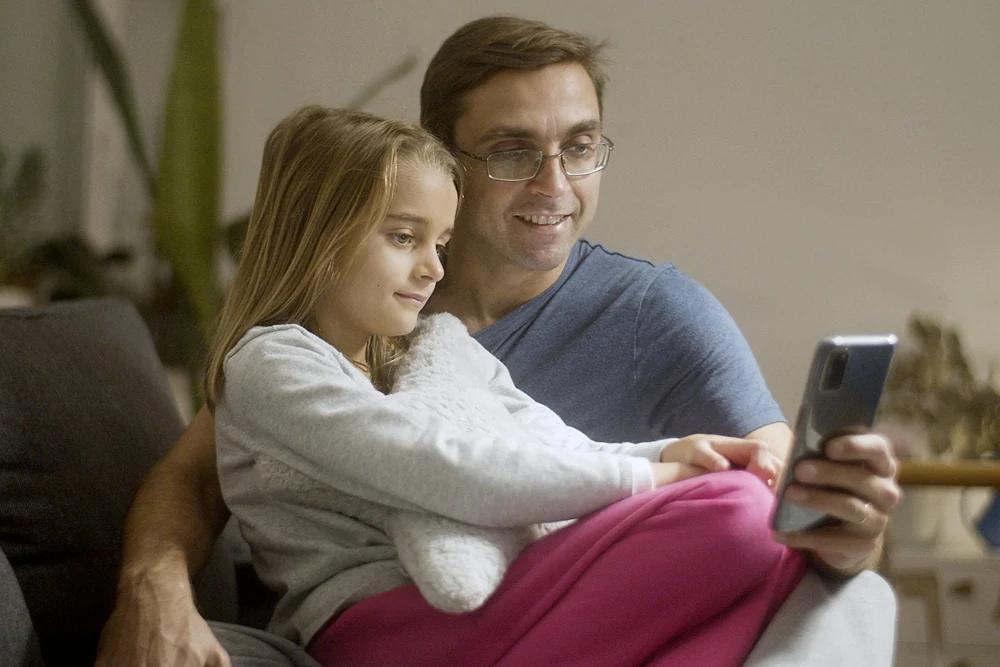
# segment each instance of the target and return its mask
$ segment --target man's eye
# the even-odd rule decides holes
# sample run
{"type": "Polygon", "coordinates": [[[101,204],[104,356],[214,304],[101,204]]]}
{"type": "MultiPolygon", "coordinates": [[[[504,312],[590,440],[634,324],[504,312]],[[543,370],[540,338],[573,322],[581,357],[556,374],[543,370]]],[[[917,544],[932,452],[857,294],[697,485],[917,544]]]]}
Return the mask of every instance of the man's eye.
{"type": "Polygon", "coordinates": [[[582,144],[568,147],[565,152],[575,157],[586,156],[593,152],[594,148],[593,144],[582,144]]]}
{"type": "Polygon", "coordinates": [[[413,235],[405,233],[390,233],[390,238],[396,243],[403,246],[410,245],[414,239],[413,235]]]}
{"type": "Polygon", "coordinates": [[[495,154],[506,159],[521,159],[526,155],[536,152],[529,149],[513,149],[509,150],[499,151],[495,154]]]}

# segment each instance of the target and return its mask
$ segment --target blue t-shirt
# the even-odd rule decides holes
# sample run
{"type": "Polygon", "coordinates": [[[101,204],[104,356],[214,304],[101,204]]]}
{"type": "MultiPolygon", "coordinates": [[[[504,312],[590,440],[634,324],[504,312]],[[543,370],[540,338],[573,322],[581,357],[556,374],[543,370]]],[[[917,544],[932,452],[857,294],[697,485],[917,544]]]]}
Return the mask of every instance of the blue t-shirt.
{"type": "Polygon", "coordinates": [[[566,421],[595,440],[636,442],[701,433],[741,436],[759,427],[785,419],[768,390],[746,340],[727,311],[709,291],[671,264],[659,266],[604,249],[583,239],[574,246],[564,271],[553,286],[490,326],[474,334],[476,339],[505,363],[518,387],[556,412],[566,421]]]}

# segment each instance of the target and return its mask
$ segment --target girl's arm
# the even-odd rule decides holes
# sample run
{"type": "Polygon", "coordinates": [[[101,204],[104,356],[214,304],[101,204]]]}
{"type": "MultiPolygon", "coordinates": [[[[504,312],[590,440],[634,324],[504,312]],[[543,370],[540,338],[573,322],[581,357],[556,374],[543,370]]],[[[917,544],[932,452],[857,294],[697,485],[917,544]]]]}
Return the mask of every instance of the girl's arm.
{"type": "MultiPolygon", "coordinates": [[[[482,526],[513,526],[578,517],[634,494],[633,467],[629,457],[601,452],[573,452],[554,447],[542,447],[493,434],[474,435],[462,428],[461,415],[447,416],[421,407],[418,394],[383,395],[364,383],[346,359],[300,327],[274,327],[243,340],[226,361],[226,385],[216,416],[219,447],[234,446],[252,449],[257,457],[270,457],[328,487],[383,505],[428,511],[482,526]]],[[[641,482],[639,492],[652,487],[653,476],[641,482]]]]}
{"type": "MultiPolygon", "coordinates": [[[[607,443],[594,441],[578,430],[566,425],[556,413],[516,388],[505,366],[477,343],[479,357],[491,366],[493,375],[489,385],[515,418],[550,445],[574,449],[586,449],[624,454],[633,457],[633,464],[642,458],[647,460],[646,467],[652,466],[655,487],[699,474],[730,469],[734,465],[748,469],[766,482],[774,483],[781,463],[767,454],[766,444],[762,441],[713,435],[695,434],[680,438],[667,438],[641,443],[607,443]],[[681,471],[661,464],[683,464],[681,471]]],[[[636,478],[643,474],[636,470],[636,478]]]]}

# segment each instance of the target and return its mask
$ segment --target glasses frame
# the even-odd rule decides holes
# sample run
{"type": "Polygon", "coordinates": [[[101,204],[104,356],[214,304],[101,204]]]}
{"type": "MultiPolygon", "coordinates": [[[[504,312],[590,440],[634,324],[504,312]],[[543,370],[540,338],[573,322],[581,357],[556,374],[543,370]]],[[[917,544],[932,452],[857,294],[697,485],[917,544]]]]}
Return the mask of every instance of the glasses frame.
{"type": "Polygon", "coordinates": [[[487,175],[490,180],[501,182],[522,182],[534,180],[540,171],[545,160],[558,157],[563,173],[569,178],[574,178],[586,176],[596,173],[605,169],[610,159],[611,152],[615,149],[614,141],[601,134],[601,141],[567,147],[555,154],[547,155],[541,150],[529,149],[518,149],[506,151],[498,151],[484,155],[480,155],[466,151],[456,147],[452,147],[455,152],[485,163],[487,167],[487,175]],[[518,178],[497,178],[490,173],[490,159],[496,156],[516,152],[538,153],[541,157],[535,172],[530,177],[518,178]],[[606,145],[608,150],[603,163],[594,170],[578,174],[569,174],[566,169],[566,165],[563,156],[565,152],[582,145],[596,146],[601,145],[606,145]]]}

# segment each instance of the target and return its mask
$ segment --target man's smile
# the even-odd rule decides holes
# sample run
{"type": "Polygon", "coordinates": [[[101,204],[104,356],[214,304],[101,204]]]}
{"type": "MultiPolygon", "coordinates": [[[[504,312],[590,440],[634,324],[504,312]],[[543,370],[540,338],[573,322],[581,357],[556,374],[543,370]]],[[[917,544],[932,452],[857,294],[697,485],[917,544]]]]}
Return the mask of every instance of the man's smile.
{"type": "Polygon", "coordinates": [[[524,222],[539,226],[552,226],[557,225],[571,218],[571,215],[515,215],[514,217],[524,222]]]}

